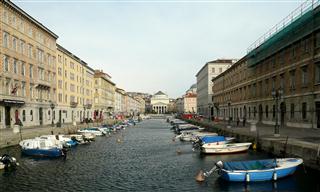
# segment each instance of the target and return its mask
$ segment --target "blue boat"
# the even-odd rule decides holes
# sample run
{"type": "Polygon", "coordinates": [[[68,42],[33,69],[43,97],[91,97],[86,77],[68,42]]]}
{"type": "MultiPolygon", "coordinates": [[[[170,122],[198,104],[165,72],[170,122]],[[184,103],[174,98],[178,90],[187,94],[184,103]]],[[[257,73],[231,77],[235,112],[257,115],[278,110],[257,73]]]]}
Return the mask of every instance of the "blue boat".
{"type": "MultiPolygon", "coordinates": [[[[216,163],[216,168],[221,171],[219,172],[224,180],[238,182],[246,182],[265,181],[276,180],[293,174],[298,166],[303,163],[303,160],[299,158],[282,158],[278,159],[272,159],[258,160],[242,161],[224,162],[220,161],[216,163]]],[[[210,175],[213,169],[212,170],[204,174],[205,176],[210,175]]]]}
{"type": "Polygon", "coordinates": [[[54,143],[50,140],[48,139],[37,138],[33,139],[29,139],[21,141],[19,144],[21,147],[22,153],[26,155],[32,156],[51,157],[59,157],[64,155],[61,144],[56,144],[54,143]]]}

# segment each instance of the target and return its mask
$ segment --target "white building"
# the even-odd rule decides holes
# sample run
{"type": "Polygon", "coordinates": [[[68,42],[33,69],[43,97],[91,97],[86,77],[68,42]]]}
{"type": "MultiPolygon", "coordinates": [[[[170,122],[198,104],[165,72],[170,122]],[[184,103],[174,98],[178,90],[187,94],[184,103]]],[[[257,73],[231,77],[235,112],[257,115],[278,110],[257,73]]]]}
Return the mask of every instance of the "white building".
{"type": "Polygon", "coordinates": [[[210,118],[213,114],[212,93],[212,85],[213,85],[211,80],[227,69],[234,63],[237,61],[233,59],[219,59],[207,63],[204,65],[196,75],[197,81],[197,110],[198,114],[202,115],[208,118],[210,118]]]}
{"type": "Polygon", "coordinates": [[[153,95],[151,99],[152,110],[157,113],[162,114],[167,112],[168,111],[169,99],[168,95],[162,92],[163,91],[159,91],[153,95]]]}

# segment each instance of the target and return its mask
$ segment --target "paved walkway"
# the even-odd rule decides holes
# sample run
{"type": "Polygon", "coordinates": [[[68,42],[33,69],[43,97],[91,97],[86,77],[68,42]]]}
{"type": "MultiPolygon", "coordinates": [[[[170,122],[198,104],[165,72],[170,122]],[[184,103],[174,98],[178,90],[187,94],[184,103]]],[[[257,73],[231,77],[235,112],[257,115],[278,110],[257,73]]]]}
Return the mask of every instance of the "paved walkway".
{"type": "MultiPolygon", "coordinates": [[[[305,142],[308,142],[312,144],[320,144],[320,129],[312,128],[298,128],[288,127],[284,127],[279,129],[280,135],[280,139],[286,138],[298,140],[305,142]]],[[[256,136],[258,131],[258,133],[260,138],[275,138],[274,135],[274,126],[272,125],[256,124],[257,129],[257,133],[256,131],[250,131],[250,125],[248,122],[244,128],[242,124],[236,125],[236,123],[232,123],[231,128],[226,128],[228,124],[223,122],[215,123],[216,122],[212,123],[212,124],[220,128],[228,129],[238,133],[243,133],[241,134],[256,136]]]]}

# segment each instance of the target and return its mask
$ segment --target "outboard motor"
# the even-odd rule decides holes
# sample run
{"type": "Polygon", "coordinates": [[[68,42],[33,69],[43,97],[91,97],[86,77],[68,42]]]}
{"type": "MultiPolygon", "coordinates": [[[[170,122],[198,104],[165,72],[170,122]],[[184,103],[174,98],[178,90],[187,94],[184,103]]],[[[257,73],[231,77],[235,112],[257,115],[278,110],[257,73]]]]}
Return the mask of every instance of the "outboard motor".
{"type": "Polygon", "coordinates": [[[1,162],[5,165],[5,169],[8,169],[9,167],[11,168],[15,168],[17,165],[16,159],[15,158],[10,156],[6,154],[5,154],[0,158],[0,162],[1,162]]]}

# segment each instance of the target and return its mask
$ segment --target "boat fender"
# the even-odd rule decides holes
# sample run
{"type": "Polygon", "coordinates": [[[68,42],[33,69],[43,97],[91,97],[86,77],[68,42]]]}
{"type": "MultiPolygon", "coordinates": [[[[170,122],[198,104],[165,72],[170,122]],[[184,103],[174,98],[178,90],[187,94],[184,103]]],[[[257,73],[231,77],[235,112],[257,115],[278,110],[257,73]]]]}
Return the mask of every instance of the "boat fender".
{"type": "Polygon", "coordinates": [[[277,173],[275,171],[273,174],[273,180],[276,181],[277,179],[277,173]]]}
{"type": "Polygon", "coordinates": [[[250,177],[249,173],[246,173],[246,182],[250,182],[250,177]]]}

